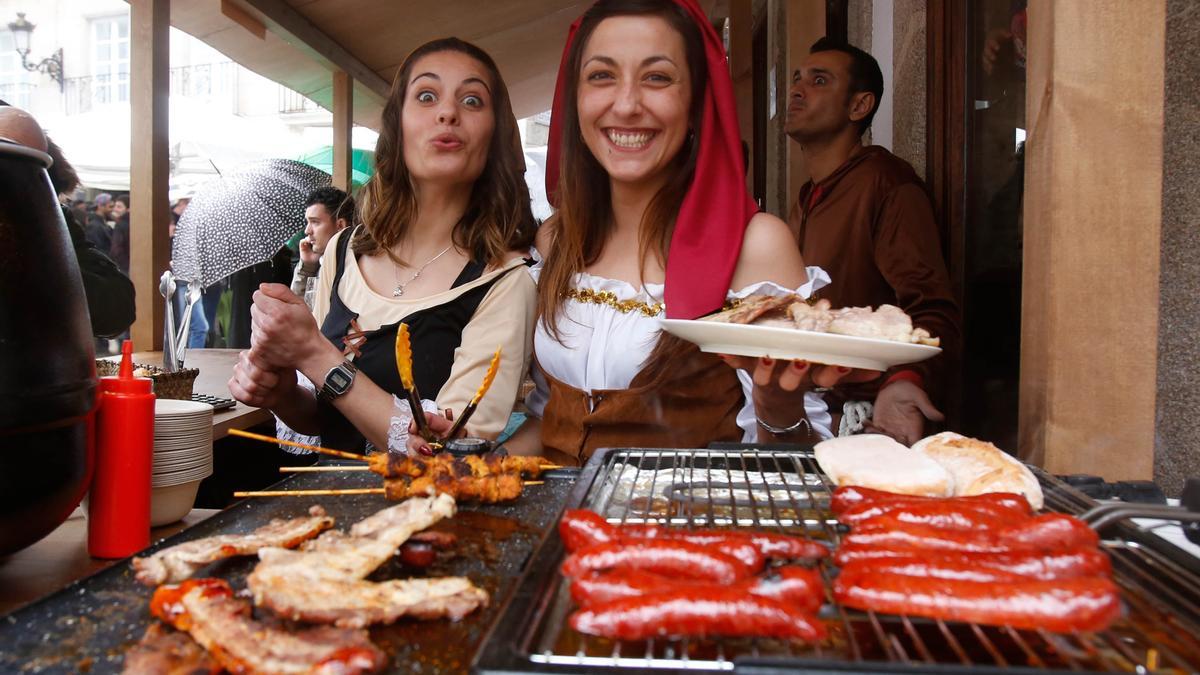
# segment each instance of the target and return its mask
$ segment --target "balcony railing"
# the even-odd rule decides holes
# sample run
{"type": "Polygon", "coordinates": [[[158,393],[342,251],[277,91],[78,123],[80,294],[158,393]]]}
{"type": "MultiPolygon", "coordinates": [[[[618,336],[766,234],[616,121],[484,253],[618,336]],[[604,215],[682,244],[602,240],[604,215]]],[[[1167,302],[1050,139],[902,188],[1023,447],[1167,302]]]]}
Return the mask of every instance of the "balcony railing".
{"type": "Polygon", "coordinates": [[[31,83],[10,83],[6,84],[0,84],[0,99],[8,103],[13,106],[26,109],[30,108],[31,96],[35,86],[31,83]]]}
{"type": "MultiPolygon", "coordinates": [[[[224,99],[230,100],[236,90],[236,64],[228,61],[216,63],[186,66],[169,69],[170,96],[205,102],[224,99]]],[[[89,112],[99,105],[111,103],[127,103],[129,93],[128,80],[117,81],[109,74],[66,79],[64,88],[66,114],[71,115],[89,112]]]]}
{"type": "Polygon", "coordinates": [[[297,92],[281,85],[278,85],[278,112],[281,114],[315,112],[322,109],[320,106],[308,98],[297,92]]]}

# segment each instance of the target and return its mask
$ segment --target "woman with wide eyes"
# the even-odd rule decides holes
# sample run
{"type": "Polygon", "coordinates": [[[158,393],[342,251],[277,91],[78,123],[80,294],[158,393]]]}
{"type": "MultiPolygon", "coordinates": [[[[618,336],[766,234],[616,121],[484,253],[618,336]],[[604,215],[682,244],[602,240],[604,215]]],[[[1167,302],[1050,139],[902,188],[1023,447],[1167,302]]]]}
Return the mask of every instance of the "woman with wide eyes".
{"type": "Polygon", "coordinates": [[[467,427],[468,434],[492,439],[504,429],[528,364],[537,293],[525,262],[534,231],[518,129],[504,84],[492,59],[477,47],[452,37],[431,42],[415,50],[399,69],[384,111],[376,155],[376,172],[360,194],[359,226],[342,230],[329,243],[322,261],[317,296],[312,312],[284,285],[265,285],[254,295],[252,349],[242,353],[229,386],[236,398],[250,405],[270,408],[284,425],[301,434],[319,435],[322,445],[361,451],[367,446],[405,451],[411,412],[398,373],[394,346],[399,324],[407,324],[411,338],[415,383],[427,409],[462,411],[480,384],[497,345],[503,349],[498,375],[467,427]]]}
{"type": "Polygon", "coordinates": [[[546,186],[559,211],[538,232],[537,249],[545,261],[538,272],[539,317],[534,340],[536,389],[527,401],[532,417],[507,445],[512,452],[541,452],[563,463],[578,463],[600,447],[704,447],[712,441],[803,440],[828,434],[829,415],[818,397],[805,398],[815,379],[826,387],[851,373],[799,363],[738,361],[752,372],[739,373],[716,357],[659,331],[659,318],[693,318],[721,309],[723,303],[757,293],[808,292],[828,279],[818,270],[807,271],[787,226],[774,216],[758,212],[746,188],[731,85],[720,40],[695,0],[600,0],[573,26],[560,70],[551,127],[546,186]]]}

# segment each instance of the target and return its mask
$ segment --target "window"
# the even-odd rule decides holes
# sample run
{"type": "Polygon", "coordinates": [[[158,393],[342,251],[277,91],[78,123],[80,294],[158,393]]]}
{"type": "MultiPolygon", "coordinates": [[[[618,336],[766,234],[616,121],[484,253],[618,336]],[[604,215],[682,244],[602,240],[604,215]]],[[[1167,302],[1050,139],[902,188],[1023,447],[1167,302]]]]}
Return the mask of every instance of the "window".
{"type": "Polygon", "coordinates": [[[30,93],[33,86],[30,72],[23,67],[20,55],[16,52],[13,34],[9,31],[0,29],[0,99],[5,101],[14,106],[28,109],[30,105],[30,93]]]}
{"type": "Polygon", "coordinates": [[[129,70],[130,62],[129,19],[128,14],[92,20],[91,24],[92,54],[93,96],[96,103],[124,103],[129,101],[129,70]]]}

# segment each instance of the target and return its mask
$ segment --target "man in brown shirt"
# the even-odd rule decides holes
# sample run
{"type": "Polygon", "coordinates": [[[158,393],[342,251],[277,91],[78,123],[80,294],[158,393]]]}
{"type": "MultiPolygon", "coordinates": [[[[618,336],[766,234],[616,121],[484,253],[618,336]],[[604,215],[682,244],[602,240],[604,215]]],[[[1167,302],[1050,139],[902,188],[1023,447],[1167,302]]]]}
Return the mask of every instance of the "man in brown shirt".
{"type": "Polygon", "coordinates": [[[929,196],[912,167],[880,146],[864,146],[861,139],[875,115],[883,89],[882,74],[874,58],[858,48],[824,38],[816,43],[794,76],[789,92],[786,125],[788,136],[801,145],[809,178],[788,218],[807,264],[824,267],[834,282],[819,293],[835,307],[897,305],[911,316],[915,325],[940,338],[945,353],[930,361],[894,369],[868,387],[840,388],[827,396],[836,414],[844,400],[874,400],[873,418],[867,427],[910,444],[925,435],[925,420],[944,419],[929,397],[940,392],[946,361],[955,355],[960,344],[960,314],[951,289],[929,196]]]}

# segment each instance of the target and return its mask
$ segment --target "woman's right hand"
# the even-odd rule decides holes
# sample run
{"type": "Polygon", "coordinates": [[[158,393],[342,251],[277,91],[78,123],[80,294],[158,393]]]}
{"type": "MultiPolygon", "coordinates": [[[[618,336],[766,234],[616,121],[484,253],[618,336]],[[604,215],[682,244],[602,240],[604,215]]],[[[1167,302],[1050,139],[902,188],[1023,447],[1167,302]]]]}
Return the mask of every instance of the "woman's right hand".
{"type": "Polygon", "coordinates": [[[439,439],[450,430],[453,425],[452,412],[447,408],[445,416],[435,413],[423,412],[430,430],[437,435],[438,439],[426,439],[419,435],[418,428],[415,420],[409,423],[409,434],[406,448],[409,454],[431,455],[435,454],[429,445],[429,441],[439,439]]]}
{"type": "Polygon", "coordinates": [[[296,387],[296,374],[294,369],[275,369],[265,365],[253,358],[249,350],[241,351],[232,376],[228,382],[229,390],[235,399],[249,406],[272,409],[277,407],[281,396],[296,387]]]}

